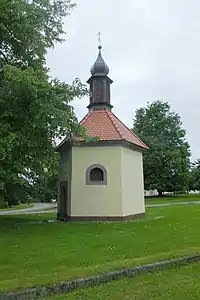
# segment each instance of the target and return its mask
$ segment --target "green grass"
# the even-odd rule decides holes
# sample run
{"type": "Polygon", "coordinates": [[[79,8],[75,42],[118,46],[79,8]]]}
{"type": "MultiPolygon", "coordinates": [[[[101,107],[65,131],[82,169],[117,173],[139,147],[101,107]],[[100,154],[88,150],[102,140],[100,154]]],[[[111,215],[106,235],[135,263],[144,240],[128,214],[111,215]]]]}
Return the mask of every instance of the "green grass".
{"type": "Polygon", "coordinates": [[[48,298],[48,300],[92,300],[96,299],[107,300],[119,300],[123,299],[128,300],[171,300],[169,299],[178,300],[196,300],[200,299],[200,263],[196,264],[193,264],[175,269],[166,270],[151,274],[141,275],[134,278],[127,278],[102,285],[90,288],[79,290],[66,295],[48,298]]]}
{"type": "Polygon", "coordinates": [[[188,195],[180,195],[170,196],[156,197],[158,196],[150,197],[146,197],[145,200],[146,204],[156,204],[165,203],[186,202],[190,202],[200,201],[200,194],[190,194],[188,195]]]}
{"type": "Polygon", "coordinates": [[[26,204],[28,203],[24,204],[15,205],[10,208],[0,208],[0,212],[4,211],[17,210],[21,209],[30,208],[34,206],[34,204],[26,204]]]}
{"type": "Polygon", "coordinates": [[[182,255],[192,255],[198,253],[200,249],[199,239],[200,205],[179,205],[170,207],[149,208],[145,219],[131,222],[101,223],[81,223],[27,224],[28,221],[38,220],[56,217],[53,213],[48,214],[25,216],[0,216],[0,246],[0,269],[0,290],[11,290],[28,287],[36,285],[49,284],[87,276],[121,268],[134,266],[140,264],[152,262],[182,255]]]}

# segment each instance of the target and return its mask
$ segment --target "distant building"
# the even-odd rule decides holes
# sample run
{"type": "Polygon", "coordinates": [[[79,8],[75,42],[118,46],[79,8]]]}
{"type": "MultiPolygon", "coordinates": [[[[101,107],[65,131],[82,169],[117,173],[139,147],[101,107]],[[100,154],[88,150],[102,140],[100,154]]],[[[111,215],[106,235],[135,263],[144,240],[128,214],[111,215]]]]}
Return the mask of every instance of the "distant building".
{"type": "Polygon", "coordinates": [[[145,190],[144,193],[145,197],[152,196],[158,196],[158,194],[157,190],[147,190],[149,191],[145,190]]]}

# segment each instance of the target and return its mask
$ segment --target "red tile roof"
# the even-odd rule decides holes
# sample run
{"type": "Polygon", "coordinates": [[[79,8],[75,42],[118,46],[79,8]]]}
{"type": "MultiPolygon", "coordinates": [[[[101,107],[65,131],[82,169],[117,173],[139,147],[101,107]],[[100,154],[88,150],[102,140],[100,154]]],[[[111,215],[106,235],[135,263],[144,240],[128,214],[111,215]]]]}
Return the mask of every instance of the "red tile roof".
{"type": "Polygon", "coordinates": [[[135,134],[118,119],[112,112],[105,109],[106,110],[93,110],[86,115],[82,120],[80,123],[83,127],[85,127],[87,131],[87,135],[90,137],[97,137],[101,141],[107,141],[111,140],[114,141],[125,140],[144,149],[148,149],[148,146],[143,143],[136,134],[135,134]]]}

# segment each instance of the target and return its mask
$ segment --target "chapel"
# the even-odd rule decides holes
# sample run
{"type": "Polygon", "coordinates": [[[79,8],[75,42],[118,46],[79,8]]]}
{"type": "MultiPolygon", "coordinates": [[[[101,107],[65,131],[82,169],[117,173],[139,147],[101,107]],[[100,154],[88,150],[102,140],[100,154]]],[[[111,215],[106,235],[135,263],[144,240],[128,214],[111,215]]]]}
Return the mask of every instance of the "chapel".
{"type": "Polygon", "coordinates": [[[148,149],[147,145],[125,125],[120,120],[112,111],[112,105],[110,88],[113,82],[109,75],[109,68],[102,56],[102,47],[98,46],[98,56],[90,71],[91,75],[88,81],[90,92],[89,97],[88,112],[80,123],[86,130],[88,138],[95,138],[87,142],[80,138],[78,144],[76,139],[70,138],[66,138],[58,145],[56,149],[60,154],[60,167],[58,197],[58,204],[57,219],[65,221],[84,221],[107,220],[111,221],[120,220],[131,220],[145,215],[144,189],[143,178],[143,152],[148,149]]]}

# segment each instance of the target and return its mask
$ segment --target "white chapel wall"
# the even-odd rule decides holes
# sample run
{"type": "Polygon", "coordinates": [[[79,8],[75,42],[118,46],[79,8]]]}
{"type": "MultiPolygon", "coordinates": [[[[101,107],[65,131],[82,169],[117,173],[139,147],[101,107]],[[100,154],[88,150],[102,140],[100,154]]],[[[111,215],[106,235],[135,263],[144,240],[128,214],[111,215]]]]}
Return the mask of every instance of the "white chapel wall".
{"type": "Polygon", "coordinates": [[[143,162],[142,153],[137,151],[129,150],[131,149],[121,148],[122,154],[122,179],[123,201],[123,216],[130,215],[139,214],[145,212],[144,197],[144,193],[143,172],[143,162]]]}
{"type": "Polygon", "coordinates": [[[110,147],[72,147],[72,171],[71,194],[71,216],[122,216],[122,205],[121,200],[122,196],[121,165],[121,147],[110,147]],[[107,185],[86,185],[85,173],[88,167],[94,164],[99,164],[104,166],[107,171],[107,185]]]}

